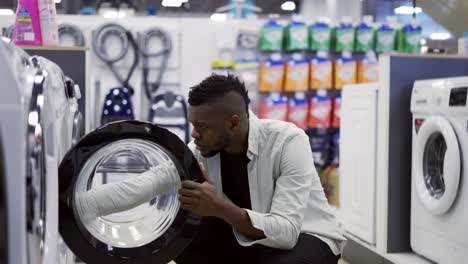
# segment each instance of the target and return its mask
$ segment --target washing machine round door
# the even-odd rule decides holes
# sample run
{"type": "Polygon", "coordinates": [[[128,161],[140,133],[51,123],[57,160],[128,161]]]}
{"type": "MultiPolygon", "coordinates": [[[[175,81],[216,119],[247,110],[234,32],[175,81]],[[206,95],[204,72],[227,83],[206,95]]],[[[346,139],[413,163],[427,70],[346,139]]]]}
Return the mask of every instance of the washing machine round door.
{"type": "Polygon", "coordinates": [[[416,139],[415,148],[415,159],[413,160],[414,172],[413,179],[418,197],[427,210],[436,215],[441,215],[448,211],[456,198],[459,186],[461,169],[460,154],[459,146],[455,132],[448,120],[442,117],[434,116],[425,120],[420,128],[416,139]]]}
{"type": "Polygon", "coordinates": [[[181,208],[178,198],[178,191],[182,180],[204,181],[197,161],[188,148],[177,136],[164,129],[150,123],[135,121],[119,121],[104,126],[83,137],[65,156],[59,167],[59,230],[64,240],[72,251],[86,263],[168,263],[181,253],[196,233],[201,217],[181,208]],[[159,191],[151,191],[159,188],[159,191]]]}

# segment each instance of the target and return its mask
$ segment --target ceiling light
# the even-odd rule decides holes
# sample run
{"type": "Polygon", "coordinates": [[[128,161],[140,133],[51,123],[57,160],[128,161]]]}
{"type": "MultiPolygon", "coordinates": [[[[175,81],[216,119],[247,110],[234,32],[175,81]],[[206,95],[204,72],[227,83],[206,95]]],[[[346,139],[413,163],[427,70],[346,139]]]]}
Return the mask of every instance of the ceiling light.
{"type": "Polygon", "coordinates": [[[417,14],[422,12],[422,8],[418,7],[413,8],[412,6],[402,6],[395,8],[394,12],[397,14],[404,15],[413,15],[411,14],[416,13],[417,14]]]}
{"type": "Polygon", "coordinates": [[[162,6],[167,7],[181,7],[183,2],[185,1],[177,0],[163,0],[162,2],[162,6]]]}
{"type": "Polygon", "coordinates": [[[13,11],[14,10],[8,9],[0,9],[0,15],[5,16],[11,16],[15,14],[13,11]]]}
{"type": "Polygon", "coordinates": [[[213,21],[219,22],[226,21],[227,17],[227,14],[223,13],[215,13],[211,15],[210,19],[213,21]]]}
{"type": "Polygon", "coordinates": [[[437,33],[431,33],[430,35],[430,39],[435,40],[446,40],[451,38],[451,35],[448,33],[439,32],[437,33]]]}
{"type": "Polygon", "coordinates": [[[291,11],[295,10],[296,6],[296,4],[292,1],[288,1],[284,2],[281,6],[281,9],[287,11],[291,11]]]}
{"type": "Polygon", "coordinates": [[[55,3],[58,4],[62,2],[62,0],[54,0],[55,3]]]}

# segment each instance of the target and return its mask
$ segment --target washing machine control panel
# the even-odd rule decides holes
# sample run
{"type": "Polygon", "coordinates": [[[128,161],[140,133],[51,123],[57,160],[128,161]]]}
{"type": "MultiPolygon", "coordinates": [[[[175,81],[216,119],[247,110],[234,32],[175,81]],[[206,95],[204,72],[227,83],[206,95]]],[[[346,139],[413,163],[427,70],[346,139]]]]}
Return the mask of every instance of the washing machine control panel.
{"type": "Polygon", "coordinates": [[[452,88],[450,92],[449,105],[450,106],[466,106],[467,104],[468,87],[455,87],[457,88],[452,88]]]}

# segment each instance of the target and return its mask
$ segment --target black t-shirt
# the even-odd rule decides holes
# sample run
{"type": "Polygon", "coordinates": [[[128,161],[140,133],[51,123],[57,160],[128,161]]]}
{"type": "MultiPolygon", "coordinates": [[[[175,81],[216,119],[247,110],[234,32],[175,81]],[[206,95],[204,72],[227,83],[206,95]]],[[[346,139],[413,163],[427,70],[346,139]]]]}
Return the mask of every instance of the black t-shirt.
{"type": "Polygon", "coordinates": [[[247,157],[245,152],[240,154],[232,154],[222,151],[220,155],[221,163],[222,186],[223,192],[233,203],[242,208],[251,209],[251,205],[249,188],[247,166],[249,160],[247,157]]]}

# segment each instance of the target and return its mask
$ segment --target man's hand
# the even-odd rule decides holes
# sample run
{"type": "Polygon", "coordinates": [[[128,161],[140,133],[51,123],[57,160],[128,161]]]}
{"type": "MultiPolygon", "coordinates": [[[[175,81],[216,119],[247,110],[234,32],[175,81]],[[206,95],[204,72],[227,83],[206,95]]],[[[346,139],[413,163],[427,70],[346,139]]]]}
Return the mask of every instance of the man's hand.
{"type": "Polygon", "coordinates": [[[212,216],[219,217],[221,209],[226,201],[216,193],[216,189],[212,180],[208,175],[202,163],[200,163],[200,167],[204,178],[205,178],[205,182],[201,183],[194,182],[188,180],[182,181],[182,187],[179,191],[179,200],[181,203],[181,208],[191,211],[202,216],[212,216]]]}

